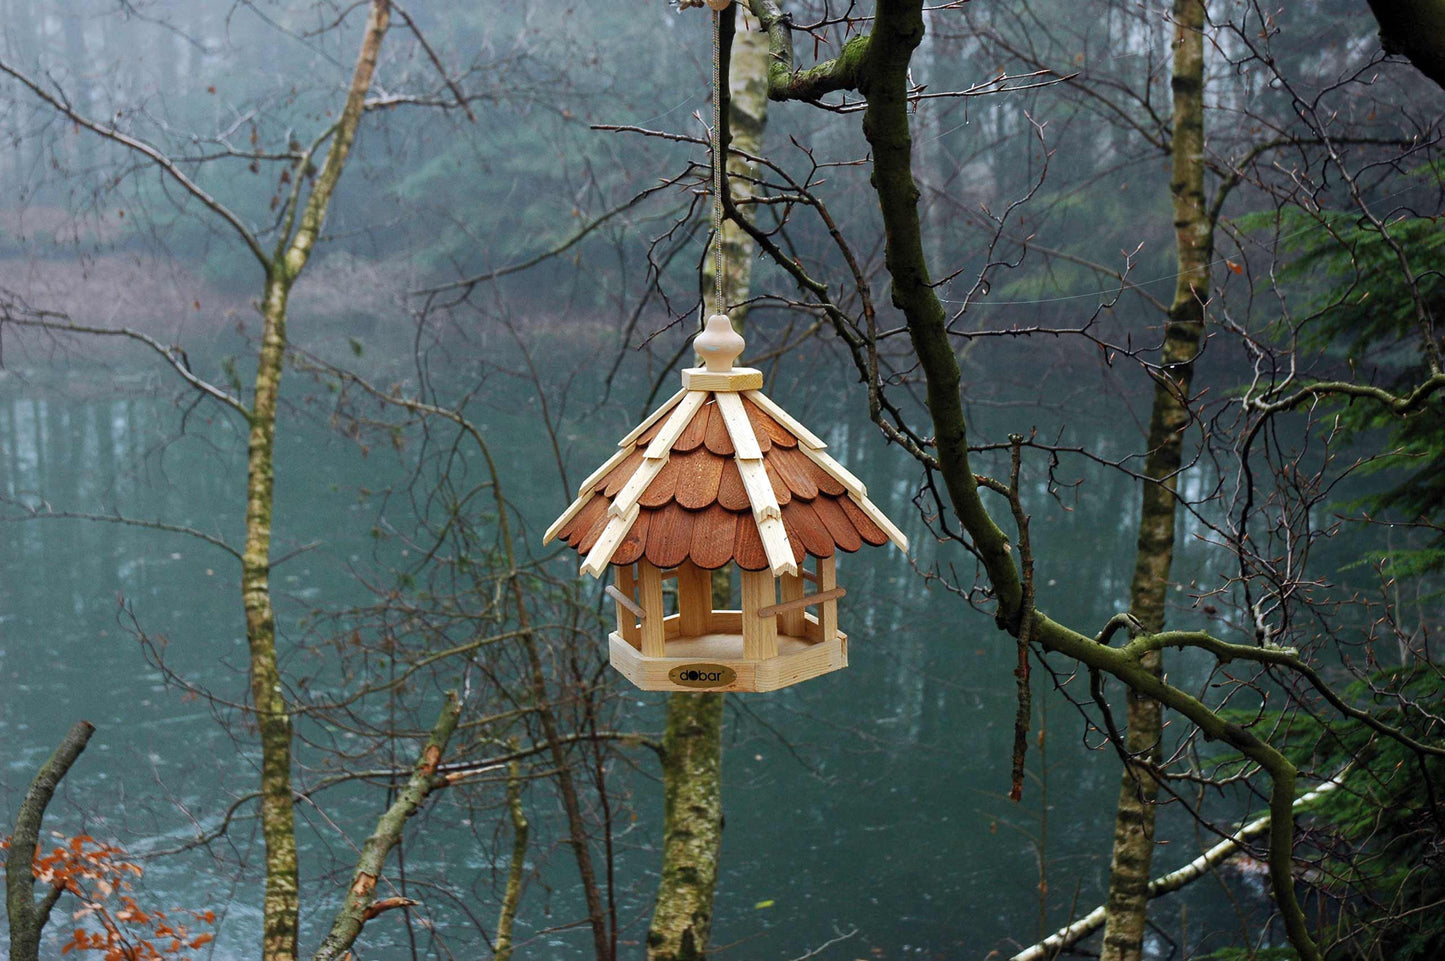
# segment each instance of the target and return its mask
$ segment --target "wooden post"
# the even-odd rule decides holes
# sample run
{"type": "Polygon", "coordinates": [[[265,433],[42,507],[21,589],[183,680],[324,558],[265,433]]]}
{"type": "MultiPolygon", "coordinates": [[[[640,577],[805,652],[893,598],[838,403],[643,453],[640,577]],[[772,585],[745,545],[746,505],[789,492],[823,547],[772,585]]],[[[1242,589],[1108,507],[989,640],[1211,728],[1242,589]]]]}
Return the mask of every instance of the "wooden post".
{"type": "MultiPolygon", "coordinates": [[[[635,616],[620,603],[615,603],[619,635],[632,646],[638,650],[641,646],[641,629],[635,616]]],[[[615,587],[629,598],[636,600],[636,578],[634,565],[613,565],[615,587]]]]}
{"type": "MultiPolygon", "coordinates": [[[[779,627],[782,634],[800,638],[804,637],[805,628],[804,609],[800,607],[781,614],[779,627]]],[[[781,599],[784,603],[800,599],[804,596],[804,581],[801,576],[784,574],[780,577],[781,599]]]]}
{"type": "MultiPolygon", "coordinates": [[[[838,632],[837,598],[823,601],[817,613],[822,641],[826,643],[834,639],[838,632]]],[[[836,587],[836,556],[819,559],[818,574],[818,584],[819,592],[828,591],[836,587]]]]}
{"type": "Polygon", "coordinates": [[[777,616],[758,617],[757,611],[776,602],[776,580],[768,569],[756,572],[743,570],[741,574],[742,586],[742,603],[743,657],[749,660],[761,660],[777,657],[777,616]]]}
{"type": "Polygon", "coordinates": [[[664,607],[661,571],[645,559],[639,562],[640,578],[640,602],[645,611],[641,629],[641,652],[644,657],[665,657],[665,640],[664,607]]]}
{"type": "Polygon", "coordinates": [[[699,637],[710,632],[712,605],[710,572],[704,570],[688,559],[678,570],[679,625],[681,637],[699,637]]]}

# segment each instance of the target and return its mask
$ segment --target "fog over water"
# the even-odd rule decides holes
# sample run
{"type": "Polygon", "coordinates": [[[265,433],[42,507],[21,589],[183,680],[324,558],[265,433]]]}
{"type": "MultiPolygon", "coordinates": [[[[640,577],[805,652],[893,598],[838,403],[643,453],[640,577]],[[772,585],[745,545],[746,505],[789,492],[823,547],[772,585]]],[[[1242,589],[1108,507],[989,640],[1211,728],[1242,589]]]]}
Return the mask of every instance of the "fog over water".
{"type": "MultiPolygon", "coordinates": [[[[1045,833],[1049,879],[1067,892],[1047,899],[1050,924],[1061,924],[1070,901],[1093,903],[1102,893],[1116,774],[1108,755],[1082,748],[1080,717],[1066,701],[1043,688],[1047,782],[1031,779],[1022,806],[1006,801],[1013,713],[1012,650],[995,642],[987,622],[954,617],[954,598],[922,585],[900,554],[890,548],[851,555],[840,564],[842,628],[850,634],[850,669],[775,695],[738,696],[729,717],[724,764],[726,825],[717,929],[748,956],[785,956],[855,928],[857,942],[902,955],[979,955],[1037,921],[1036,839],[1045,833]],[[1040,823],[1045,791],[1050,820],[1040,823]]],[[[11,690],[0,717],[12,753],[4,771],[7,795],[14,798],[74,717],[91,719],[100,729],[53,817],[57,826],[120,838],[140,853],[171,848],[216,825],[230,803],[252,789],[256,763],[244,727],[226,710],[164,683],[153,660],[218,692],[239,692],[244,684],[245,647],[235,596],[238,571],[226,555],[188,538],[107,524],[55,519],[5,525],[4,675],[11,690]],[[146,653],[132,635],[137,623],[159,648],[146,653]]],[[[133,390],[77,393],[75,380],[45,375],[7,383],[1,414],[8,490],[47,490],[55,504],[96,499],[185,525],[234,531],[243,435],[219,419],[176,438],[171,387],[137,376],[133,390]]],[[[317,546],[277,568],[289,636],[307,636],[299,621],[317,606],[339,607],[366,599],[357,581],[396,557],[374,557],[368,529],[375,504],[359,491],[398,482],[404,467],[389,451],[361,455],[318,424],[299,419],[279,453],[277,523],[288,544],[317,546]]],[[[1059,614],[1101,624],[1127,591],[1129,524],[1090,528],[1058,509],[1039,512],[1040,549],[1057,558],[1046,584],[1066,578],[1075,588],[1050,601],[1059,614]]],[[[148,861],[143,890],[156,905],[228,904],[216,957],[246,957],[257,934],[257,906],[245,895],[231,901],[236,864],[258,842],[246,824],[222,851],[195,851],[148,861]]],[[[877,442],[858,412],[817,397],[797,409],[915,542],[914,563],[927,567],[932,549],[909,504],[916,477],[906,461],[877,442]]],[[[654,891],[660,806],[656,775],[643,756],[612,785],[629,822],[618,838],[619,914],[646,917],[654,891]]],[[[497,867],[469,812],[443,801],[423,816],[424,842],[407,855],[413,878],[437,874],[478,890],[482,911],[497,867]]],[[[545,483],[547,455],[503,389],[477,408],[501,459],[516,473],[519,515],[538,532],[559,509],[554,484],[545,483]]],[[[571,868],[539,791],[539,884],[530,895],[561,919],[579,910],[571,868]]],[[[320,886],[319,872],[346,855],[333,824],[303,817],[303,876],[320,886]]],[[[1129,518],[1133,486],[1098,472],[1082,490],[1086,504],[1129,518]]],[[[618,713],[630,727],[660,729],[662,696],[623,690],[618,713]]],[[[608,417],[591,418],[568,458],[579,472],[601,458],[608,417]]],[[[1203,888],[1188,902],[1196,924],[1228,924],[1228,904],[1203,888]]],[[[360,792],[338,807],[363,827],[378,801],[360,792]]],[[[550,936],[549,956],[583,956],[585,944],[566,932],[550,936]]],[[[294,669],[303,676],[326,668],[298,653],[294,669]]],[[[1117,424],[1092,419],[1098,442],[1117,424]]],[[[617,390],[623,410],[641,384],[617,390]]],[[[377,931],[377,951],[397,934],[377,931]]],[[[323,904],[310,923],[327,923],[323,904]]],[[[548,926],[539,910],[528,924],[548,926]]]]}
{"type": "MultiPolygon", "coordinates": [[[[387,645],[442,644],[445,605],[422,531],[449,510],[481,532],[476,564],[492,564],[496,513],[476,449],[331,373],[336,364],[388,392],[460,408],[484,435],[538,589],[583,608],[581,620],[546,625],[558,692],[578,677],[601,679],[598,717],[569,705],[568,724],[660,737],[665,699],[606,672],[601,586],[575,583],[576,556],[540,540],[573,489],[676,384],[696,322],[706,224],[698,181],[626,200],[708,158],[697,142],[709,104],[707,17],[662,2],[449,4],[406,5],[430,53],[397,21],[385,44],[369,111],[313,259],[294,291],[278,434],[273,584],[288,698],[335,712],[297,710],[302,945],[308,954],[330,926],[362,842],[394,793],[383,769],[408,769],[447,688],[511,675],[481,652],[399,681],[396,699],[353,693],[405,671],[387,645]],[[426,105],[452,99],[432,56],[473,96],[468,111],[426,105]],[[470,290],[447,287],[459,278],[496,273],[470,290]],[[606,215],[564,254],[543,257],[606,215]],[[596,125],[665,130],[670,140],[596,125]],[[387,617],[359,612],[385,599],[387,617]]],[[[78,718],[98,731],[51,806],[45,829],[119,843],[145,868],[133,892],[146,906],[216,911],[215,941],[193,955],[223,961],[255,957],[260,934],[259,742],[247,712],[247,648],[237,558],[194,533],[235,546],[243,541],[248,427],[241,416],[189,389],[158,353],[178,344],[184,368],[243,397],[255,372],[263,271],[232,229],[144,161],[70,123],[8,76],[0,78],[0,286],[8,304],[150,339],[62,335],[7,326],[0,335],[0,821],[10,824],[32,775],[78,718]]],[[[917,463],[869,422],[867,390],[831,327],[776,357],[814,321],[781,268],[757,260],[745,358],[763,356],[768,394],[817,433],[910,538],[912,551],[864,550],[839,562],[850,668],[778,693],[729,697],[723,755],[725,829],[712,944],[717,958],[796,959],[837,938],[818,958],[982,958],[1028,944],[1102,901],[1121,762],[1073,703],[1089,701],[1088,678],[1060,659],[1035,661],[1033,726],[1023,802],[1009,802],[1017,647],[996,629],[967,552],[941,540],[917,463]]],[[[1095,342],[1155,343],[1174,280],[1167,158],[1057,90],[1046,87],[997,96],[922,101],[913,118],[929,251],[959,329],[1095,325],[1088,336],[959,339],[967,408],[982,470],[1007,477],[1010,432],[1091,455],[1031,458],[1023,472],[1042,610],[1091,633],[1127,606],[1140,498],[1136,482],[1153,380],[1095,342]],[[1033,190],[1037,196],[991,253],[986,218],[1033,190]],[[1133,293],[1077,263],[1083,258],[1132,272],[1133,293]],[[1001,264],[983,294],[971,285],[989,258],[1001,264]],[[1071,255],[1047,261],[1024,240],[1071,255]]],[[[163,151],[270,250],[291,180],[285,163],[327,128],[345,92],[363,15],[342,4],[2,0],[0,53],[84,112],[163,151]]],[[[369,922],[359,957],[487,957],[512,849],[502,766],[426,804],[380,889],[425,902],[369,922]]],[[[813,182],[858,254],[887,329],[896,328],[858,114],[773,104],[764,143],[784,168],[813,182]]],[[[659,873],[662,796],[656,755],[632,742],[605,756],[606,795],[587,801],[626,957],[641,957],[659,873]]],[[[585,958],[592,946],[549,763],[529,757],[524,801],[534,829],[517,931],[518,958],[585,958]]],[[[1157,904],[1151,958],[1258,938],[1282,944],[1261,877],[1246,863],[1157,904]]],[[[1075,62],[1150,90],[1171,29],[1156,3],[1128,17],[1049,0],[1034,6],[1061,34],[1089,38],[1075,62]]],[[[967,87],[1006,66],[976,35],[992,13],[933,11],[914,79],[937,91],[967,87]]],[[[1287,68],[1318,80],[1323,56],[1364,57],[1373,22],[1339,3],[1311,3],[1304,28],[1280,46],[1287,68]]],[[[1208,504],[1181,519],[1170,626],[1207,623],[1193,599],[1235,572],[1207,541],[1208,504]]],[[[1217,61],[1209,116],[1221,154],[1244,139],[1230,124],[1240,103],[1288,117],[1289,97],[1217,61]]],[[[1156,875],[1186,862],[1215,839],[1175,803],[1162,815],[1156,875]]],[[[801,220],[787,240],[855,310],[825,230],[801,220]]],[[[1220,341],[1202,359],[1200,379],[1221,395],[1238,387],[1239,344],[1220,341]]],[[[1207,457],[1189,456],[1179,484],[1190,502],[1235,481],[1207,457]]],[[[1258,799],[1225,789],[1201,801],[1223,823],[1258,813],[1258,799]]],[[[1202,656],[1171,660],[1170,678],[1192,691],[1217,680],[1202,656]]],[[[893,398],[921,426],[922,386],[905,368],[893,398]]],[[[505,751],[510,736],[462,722],[478,757],[505,751]]],[[[57,912],[48,951],[80,924],[57,912]]],[[[1384,65],[1381,97],[1404,83],[1384,65]]],[[[1039,56],[1074,59],[1045,37],[1039,56]]],[[[1231,216],[1260,202],[1242,189],[1231,216]]]]}

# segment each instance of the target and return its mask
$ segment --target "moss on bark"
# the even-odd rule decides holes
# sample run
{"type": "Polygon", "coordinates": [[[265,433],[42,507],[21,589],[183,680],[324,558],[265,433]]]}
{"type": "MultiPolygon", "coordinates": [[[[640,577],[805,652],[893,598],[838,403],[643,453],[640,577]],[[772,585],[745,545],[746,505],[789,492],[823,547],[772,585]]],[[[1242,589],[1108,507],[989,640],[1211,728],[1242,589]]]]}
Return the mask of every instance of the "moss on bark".
{"type": "Polygon", "coordinates": [[[295,191],[291,196],[276,254],[268,261],[262,311],[263,327],[249,419],[247,498],[241,586],[249,649],[252,702],[261,741],[261,824],[265,853],[265,889],[263,897],[263,961],[290,961],[297,957],[299,893],[291,772],[292,729],[277,661],[275,616],[270,591],[270,552],[274,496],[274,453],[279,391],[287,343],[287,307],[290,289],[308,261],[352,145],[383,38],[390,23],[388,0],[373,0],[344,108],[331,134],[331,146],[304,206],[300,207],[300,190],[309,158],[303,158],[294,174],[295,191]],[[299,208],[300,219],[294,235],[289,230],[299,208]]]}
{"type": "Polygon", "coordinates": [[[722,728],[724,695],[715,693],[677,693],[669,696],[664,741],[663,773],[664,789],[664,856],[655,910],[647,941],[648,961],[689,961],[703,957],[709,940],[723,821],[720,785],[722,728]]]}
{"type": "MultiPolygon", "coordinates": [[[[934,427],[935,463],[959,522],[971,540],[996,602],[995,618],[1000,628],[1016,636],[1025,628],[1023,582],[1006,537],[982,501],[971,466],[960,389],[960,369],[949,338],[944,310],[928,277],[917,207],[919,193],[912,175],[906,75],[910,58],[923,36],[922,0],[879,0],[856,84],[867,99],[863,128],[873,153],[873,183],[885,226],[885,264],[893,283],[892,302],[902,311],[926,386],[925,402],[934,427]]],[[[1045,649],[1076,660],[1088,669],[1112,676],[1139,695],[1157,701],[1195,725],[1206,739],[1220,739],[1260,765],[1271,779],[1271,792],[1270,865],[1272,885],[1291,942],[1305,961],[1321,961],[1294,891],[1291,870],[1293,827],[1290,817],[1296,770],[1286,757],[1252,733],[1226,721],[1196,697],[1169,684],[1142,661],[1161,646],[1162,635],[1148,637],[1119,650],[1057,622],[1041,611],[1030,611],[1028,621],[1033,639],[1045,649]]],[[[1222,656],[1261,660],[1272,655],[1247,646],[1229,645],[1210,638],[1190,642],[1222,656]]],[[[776,18],[768,24],[776,42],[791,33],[785,18],[776,18]]],[[[777,10],[771,0],[749,0],[754,11],[777,10]]],[[[774,99],[789,99],[788,87],[774,87],[774,99]]]]}
{"type": "MultiPolygon", "coordinates": [[[[664,805],[663,859],[657,899],[647,941],[648,961],[679,961],[703,957],[709,943],[722,833],[721,745],[724,705],[723,694],[673,693],[667,700],[663,762],[664,805]]],[[[756,166],[740,154],[759,154],[767,117],[767,72],[769,60],[767,37],[745,12],[735,22],[738,29],[725,31],[726,67],[721,71],[727,92],[724,135],[731,149],[726,155],[728,192],[735,204],[752,197],[756,166]]],[[[751,283],[754,242],[737,224],[725,220],[722,227],[724,304],[711,306],[707,313],[746,301],[751,283]]],[[[713,608],[728,607],[731,582],[723,571],[713,579],[713,608]]],[[[734,306],[730,312],[734,328],[743,331],[747,308],[734,306]]],[[[704,277],[706,291],[712,291],[711,256],[704,277]]]]}
{"type": "MultiPolygon", "coordinates": [[[[1194,363],[1203,336],[1213,233],[1204,195],[1203,118],[1205,0],[1175,0],[1172,82],[1171,193],[1176,236],[1177,282],[1168,317],[1153,397],[1130,608],[1146,633],[1162,631],[1176,536],[1176,496],[1194,363]]],[[[1127,691],[1125,751],[1140,763],[1125,762],[1117,805],[1101,961],[1141,961],[1152,864],[1159,783],[1153,772],[1162,755],[1163,718],[1160,703],[1131,689],[1127,691]]],[[[1162,678],[1162,658],[1157,650],[1141,656],[1141,667],[1162,678]]]]}

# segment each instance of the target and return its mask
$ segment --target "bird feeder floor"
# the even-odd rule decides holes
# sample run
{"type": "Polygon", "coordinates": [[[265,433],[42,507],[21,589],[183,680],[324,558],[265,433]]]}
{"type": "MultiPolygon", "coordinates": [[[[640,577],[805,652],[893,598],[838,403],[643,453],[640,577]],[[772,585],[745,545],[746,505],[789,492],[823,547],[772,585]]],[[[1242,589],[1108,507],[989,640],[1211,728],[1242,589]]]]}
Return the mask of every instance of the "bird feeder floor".
{"type": "MultiPolygon", "coordinates": [[[[765,692],[775,690],[847,667],[847,635],[837,630],[831,639],[823,639],[816,619],[810,613],[805,621],[805,638],[779,633],[777,656],[759,660],[748,660],[743,657],[743,637],[741,633],[710,633],[697,636],[680,635],[676,615],[666,618],[667,634],[664,657],[647,657],[615,631],[609,635],[610,663],[639,689],[659,691],[765,692]],[[686,667],[720,667],[730,669],[735,676],[729,681],[712,686],[676,682],[671,675],[674,669],[686,667]]],[[[736,611],[716,611],[713,617],[724,622],[717,625],[725,630],[741,620],[736,611]]]]}

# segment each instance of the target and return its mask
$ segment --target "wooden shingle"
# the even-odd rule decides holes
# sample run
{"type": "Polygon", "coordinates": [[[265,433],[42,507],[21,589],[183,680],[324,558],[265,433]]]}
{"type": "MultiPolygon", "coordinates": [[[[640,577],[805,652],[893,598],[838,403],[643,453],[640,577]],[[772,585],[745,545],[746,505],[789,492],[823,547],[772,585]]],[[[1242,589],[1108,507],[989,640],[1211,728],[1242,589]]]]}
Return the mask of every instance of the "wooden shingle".
{"type": "Polygon", "coordinates": [[[689,562],[709,571],[733,562],[747,571],[771,570],[774,575],[795,571],[808,555],[823,558],[892,540],[903,548],[907,540],[867,498],[861,482],[821,450],[824,443],[758,390],[712,388],[681,391],[625,438],[617,454],[587,480],[577,499],[548,531],[588,558],[583,571],[597,574],[609,563],[623,565],[643,560],[662,570],[689,562]]]}
{"type": "Polygon", "coordinates": [[[720,482],[725,462],[723,458],[711,453],[709,449],[701,449],[676,458],[679,464],[675,498],[682,507],[697,510],[710,506],[717,501],[720,482]]]}
{"type": "Polygon", "coordinates": [[[645,556],[650,563],[661,569],[676,567],[686,560],[690,552],[696,513],[685,509],[673,502],[653,513],[645,549],[645,556]]]}
{"type": "Polygon", "coordinates": [[[639,509],[639,516],[619,545],[611,560],[612,565],[626,565],[634,563],[642,557],[646,544],[653,512],[639,509]]]}
{"type": "Polygon", "coordinates": [[[724,566],[732,560],[737,529],[740,519],[739,515],[716,504],[697,515],[694,521],[690,554],[692,561],[700,567],[711,570],[724,566]]]}
{"type": "Polygon", "coordinates": [[[731,458],[735,452],[735,447],[728,433],[725,421],[714,403],[707,408],[709,417],[705,433],[705,442],[708,450],[714,454],[726,458],[731,458]]]}
{"type": "Polygon", "coordinates": [[[847,552],[854,552],[860,548],[862,541],[859,533],[838,503],[837,499],[819,496],[811,505],[837,547],[847,552]]]}

